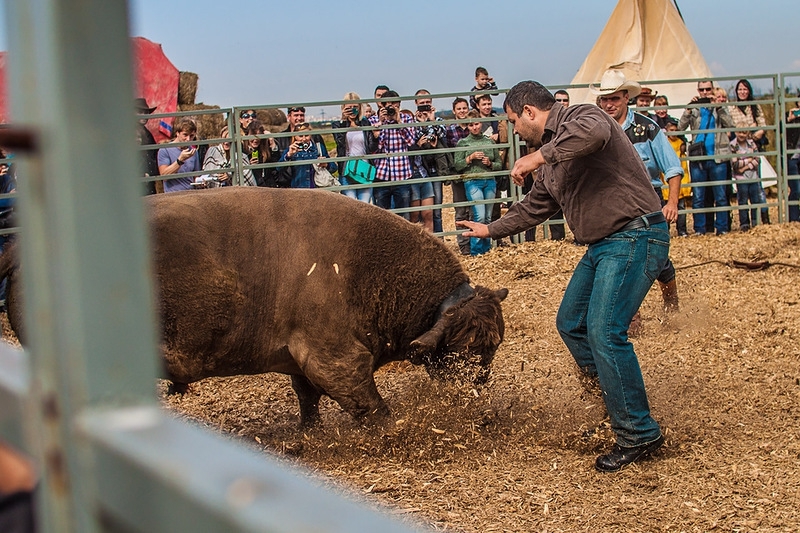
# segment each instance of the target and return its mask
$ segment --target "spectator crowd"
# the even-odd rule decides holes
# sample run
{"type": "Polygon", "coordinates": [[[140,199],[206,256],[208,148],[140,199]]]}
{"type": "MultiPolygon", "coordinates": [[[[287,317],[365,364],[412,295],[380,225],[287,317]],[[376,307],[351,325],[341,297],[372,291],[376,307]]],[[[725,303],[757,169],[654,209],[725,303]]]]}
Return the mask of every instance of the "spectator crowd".
{"type": "MultiPolygon", "coordinates": [[[[443,187],[451,186],[453,202],[455,206],[455,221],[471,220],[487,224],[497,219],[511,194],[509,185],[508,126],[505,115],[495,113],[493,97],[499,94],[496,82],[484,67],[478,67],[468,98],[456,97],[452,103],[452,120],[445,123],[434,107],[430,92],[422,88],[414,94],[414,109],[404,109],[399,94],[383,84],[374,89],[375,108],[352,91],[343,96],[340,116],[331,122],[333,156],[348,160],[334,162],[323,138],[306,122],[305,107],[288,107],[286,129],[271,134],[253,109],[240,110],[238,129],[244,139],[240,150],[233,150],[227,125],[219,133],[222,143],[209,146],[197,142],[197,125],[188,117],[178,117],[173,125],[171,146],[142,151],[149,193],[156,192],[155,182],[163,181],[163,192],[233,185],[233,158],[240,154],[241,184],[250,186],[300,188],[344,187],[341,194],[391,210],[432,232],[442,232],[443,187]],[[156,180],[151,178],[173,175],[179,177],[156,180]]],[[[618,119],[621,126],[635,132],[648,126],[665,134],[642,144],[629,132],[665,205],[676,211],[677,236],[690,235],[685,209],[692,207],[692,233],[723,235],[731,231],[731,207],[735,200],[741,232],[770,220],[765,191],[760,178],[761,152],[770,150],[764,109],[754,101],[753,88],[747,79],[737,81],[731,102],[726,91],[707,79],[697,83],[698,94],[678,118],[671,116],[669,97],[645,86],[617,98],[597,92],[597,105],[618,119]],[[676,156],[666,165],[664,151],[676,156]],[[693,133],[691,143],[682,132],[688,129],[693,133]],[[737,132],[706,131],[727,128],[737,132]]],[[[488,239],[468,239],[458,236],[459,251],[467,256],[485,253],[492,244],[488,239]]],[[[141,119],[140,144],[156,144],[145,127],[146,115],[154,110],[142,99],[136,100],[141,119]]],[[[558,212],[548,226],[551,238],[562,240],[566,234],[558,212]]],[[[788,149],[797,148],[800,128],[786,128],[788,149]]],[[[800,101],[786,113],[786,124],[800,123],[800,101]]],[[[789,179],[789,201],[800,200],[800,180],[789,179]]],[[[786,167],[790,175],[798,175],[798,154],[787,156],[786,167]]],[[[565,89],[553,93],[557,105],[570,106],[570,95],[565,89]]],[[[800,221],[799,206],[789,206],[789,221],[800,221]]],[[[535,240],[535,229],[526,232],[526,240],[535,240]]],[[[532,182],[529,176],[522,190],[526,192],[532,182]]],[[[607,71],[606,76],[621,75],[620,71],[607,71]]]]}

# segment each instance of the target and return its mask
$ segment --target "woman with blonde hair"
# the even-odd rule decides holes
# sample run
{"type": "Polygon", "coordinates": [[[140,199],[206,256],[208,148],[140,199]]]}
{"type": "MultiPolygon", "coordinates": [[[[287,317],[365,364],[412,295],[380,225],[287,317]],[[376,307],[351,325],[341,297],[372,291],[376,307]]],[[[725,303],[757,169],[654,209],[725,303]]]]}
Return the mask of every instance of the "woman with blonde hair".
{"type": "MultiPolygon", "coordinates": [[[[343,98],[344,102],[341,107],[342,113],[341,120],[332,122],[332,128],[339,130],[333,134],[336,143],[337,157],[354,157],[353,163],[341,163],[340,181],[342,185],[352,185],[364,182],[363,173],[359,173],[356,179],[356,166],[368,164],[372,166],[372,160],[356,159],[365,155],[377,153],[378,141],[370,130],[356,130],[351,128],[364,127],[370,127],[370,122],[362,113],[363,107],[360,103],[360,96],[354,92],[347,92],[343,98]]],[[[344,194],[352,198],[368,203],[372,201],[372,187],[366,185],[362,188],[343,190],[344,194]]]]}

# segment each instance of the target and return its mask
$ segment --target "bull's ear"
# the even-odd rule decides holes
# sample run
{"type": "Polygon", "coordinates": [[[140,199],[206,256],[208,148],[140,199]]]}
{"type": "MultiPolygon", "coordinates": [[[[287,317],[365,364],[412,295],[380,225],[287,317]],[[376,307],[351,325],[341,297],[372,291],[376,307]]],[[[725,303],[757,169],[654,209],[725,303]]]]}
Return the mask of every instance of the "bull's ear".
{"type": "Polygon", "coordinates": [[[509,292],[507,288],[504,288],[493,291],[496,297],[497,296],[501,302],[502,301],[507,297],[507,296],[509,292]]]}
{"type": "Polygon", "coordinates": [[[410,343],[409,359],[412,364],[418,365],[423,363],[423,357],[436,351],[437,348],[443,339],[445,327],[443,318],[440,318],[434,326],[429,330],[410,343]]]}

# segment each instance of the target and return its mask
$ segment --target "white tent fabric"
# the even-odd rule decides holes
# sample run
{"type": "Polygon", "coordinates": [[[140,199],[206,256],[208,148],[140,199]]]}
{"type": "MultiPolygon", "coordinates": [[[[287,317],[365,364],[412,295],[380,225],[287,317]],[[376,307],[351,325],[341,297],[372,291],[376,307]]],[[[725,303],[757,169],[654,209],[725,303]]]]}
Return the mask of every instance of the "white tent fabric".
{"type": "MultiPolygon", "coordinates": [[[[668,97],[670,105],[686,104],[697,94],[696,83],[651,83],[652,81],[710,77],[711,72],[684,23],[673,0],[619,0],[600,36],[573,79],[571,84],[597,84],[605,70],[611,68],[621,69],[628,79],[637,81],[668,97]]],[[[572,103],[594,103],[595,97],[586,89],[570,89],[572,103]]],[[[680,109],[670,110],[670,115],[679,116],[680,109]]]]}

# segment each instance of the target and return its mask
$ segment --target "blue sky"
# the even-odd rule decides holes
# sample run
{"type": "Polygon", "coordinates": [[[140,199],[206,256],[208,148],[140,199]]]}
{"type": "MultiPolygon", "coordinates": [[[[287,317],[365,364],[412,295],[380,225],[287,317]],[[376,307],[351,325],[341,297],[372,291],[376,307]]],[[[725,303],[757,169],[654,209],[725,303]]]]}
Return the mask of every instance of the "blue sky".
{"type": "MultiPolygon", "coordinates": [[[[547,85],[568,84],[599,35],[618,0],[566,0],[547,2],[524,0],[496,0],[488,3],[459,0],[400,1],[316,0],[287,1],[130,0],[131,32],[159,43],[177,68],[199,74],[198,102],[223,106],[337,100],[350,90],[368,98],[377,84],[387,84],[404,96],[424,87],[437,94],[471,89],[476,65],[484,65],[503,89],[523,79],[534,79],[547,85]]],[[[800,14],[796,0],[767,0],[760,2],[737,0],[677,0],[686,23],[714,75],[745,75],[800,71],[800,14]]],[[[0,47],[6,48],[4,13],[0,24],[0,47]]]]}

